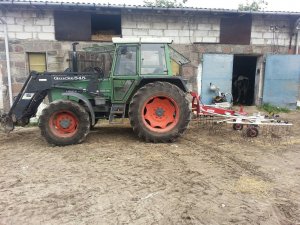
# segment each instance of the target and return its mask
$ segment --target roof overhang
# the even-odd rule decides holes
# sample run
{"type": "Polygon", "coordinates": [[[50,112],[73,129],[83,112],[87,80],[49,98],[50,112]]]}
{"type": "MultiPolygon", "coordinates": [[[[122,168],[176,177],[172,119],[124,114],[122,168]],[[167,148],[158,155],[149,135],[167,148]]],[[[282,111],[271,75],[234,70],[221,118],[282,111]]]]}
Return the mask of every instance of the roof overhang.
{"type": "Polygon", "coordinates": [[[42,9],[67,10],[73,10],[92,11],[104,9],[109,10],[115,10],[138,11],[145,12],[145,11],[162,13],[163,12],[169,12],[187,14],[198,13],[227,14],[247,14],[270,15],[289,15],[300,16],[300,12],[295,12],[273,11],[243,11],[231,9],[204,8],[184,7],[169,8],[167,7],[149,7],[142,5],[133,5],[109,4],[111,3],[105,4],[94,3],[80,2],[64,2],[42,1],[37,1],[33,0],[29,1],[21,0],[0,0],[0,6],[7,7],[12,6],[18,7],[22,6],[35,8],[42,9]]]}

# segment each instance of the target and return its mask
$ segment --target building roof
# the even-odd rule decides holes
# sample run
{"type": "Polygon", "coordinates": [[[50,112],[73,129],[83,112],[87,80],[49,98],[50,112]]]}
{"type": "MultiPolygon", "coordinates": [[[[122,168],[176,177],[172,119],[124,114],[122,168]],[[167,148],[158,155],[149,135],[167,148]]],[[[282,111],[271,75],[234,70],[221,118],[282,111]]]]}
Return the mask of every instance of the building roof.
{"type": "Polygon", "coordinates": [[[0,6],[29,6],[43,8],[56,8],[61,7],[59,8],[78,9],[86,10],[105,9],[103,8],[110,9],[116,9],[123,10],[121,9],[130,10],[147,10],[176,12],[189,13],[189,12],[200,13],[200,12],[207,13],[218,13],[223,14],[221,13],[244,14],[256,14],[265,15],[263,14],[272,15],[291,15],[300,16],[300,12],[284,11],[242,11],[233,9],[215,8],[208,8],[186,7],[177,7],[173,8],[163,7],[151,7],[143,5],[132,5],[112,4],[108,3],[108,4],[97,3],[77,2],[42,1],[32,0],[0,0],[0,6]]]}

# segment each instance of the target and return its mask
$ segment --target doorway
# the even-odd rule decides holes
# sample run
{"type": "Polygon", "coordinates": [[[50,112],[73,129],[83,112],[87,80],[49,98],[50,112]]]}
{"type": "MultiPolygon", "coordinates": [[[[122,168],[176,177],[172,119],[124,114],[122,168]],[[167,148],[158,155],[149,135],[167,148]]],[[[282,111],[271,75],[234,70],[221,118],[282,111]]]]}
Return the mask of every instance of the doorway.
{"type": "Polygon", "coordinates": [[[233,65],[232,90],[232,92],[233,100],[234,104],[245,105],[253,105],[254,101],[255,76],[256,72],[257,60],[257,56],[244,56],[236,55],[234,56],[233,65]]]}

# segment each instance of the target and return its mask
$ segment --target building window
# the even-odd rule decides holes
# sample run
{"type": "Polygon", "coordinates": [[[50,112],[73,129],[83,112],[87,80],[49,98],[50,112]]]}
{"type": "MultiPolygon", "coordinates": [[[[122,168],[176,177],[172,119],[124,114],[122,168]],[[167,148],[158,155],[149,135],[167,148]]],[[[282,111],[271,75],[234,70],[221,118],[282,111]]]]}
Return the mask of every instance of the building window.
{"type": "Polygon", "coordinates": [[[44,53],[28,53],[28,58],[29,72],[33,71],[42,72],[46,71],[47,70],[46,65],[46,54],[44,53]]]}
{"type": "Polygon", "coordinates": [[[232,44],[249,45],[250,43],[251,33],[252,19],[251,15],[241,15],[239,16],[230,16],[222,18],[221,17],[220,32],[220,43],[223,44],[232,44]]]}
{"type": "Polygon", "coordinates": [[[92,14],[91,17],[91,31],[92,35],[91,39],[94,41],[107,41],[111,42],[112,41],[112,37],[121,36],[121,16],[119,15],[110,15],[92,14]]]}
{"type": "Polygon", "coordinates": [[[117,36],[120,37],[121,35],[121,15],[112,15],[94,14],[82,12],[72,12],[58,11],[54,13],[55,31],[55,36],[56,40],[65,41],[107,41],[111,42],[113,37],[117,36]]]}

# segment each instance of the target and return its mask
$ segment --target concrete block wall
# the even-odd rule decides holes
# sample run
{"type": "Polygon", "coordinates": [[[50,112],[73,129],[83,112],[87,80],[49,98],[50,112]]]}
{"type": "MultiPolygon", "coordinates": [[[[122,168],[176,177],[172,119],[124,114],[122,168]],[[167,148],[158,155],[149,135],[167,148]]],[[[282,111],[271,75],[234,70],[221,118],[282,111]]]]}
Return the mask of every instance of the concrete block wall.
{"type": "Polygon", "coordinates": [[[122,14],[122,33],[123,37],[166,37],[171,39],[177,44],[190,44],[195,42],[212,43],[218,43],[219,41],[220,28],[219,24],[221,19],[207,16],[185,16],[171,15],[167,15],[135,14],[122,14]]]}
{"type": "MultiPolygon", "coordinates": [[[[7,24],[8,36],[11,39],[16,39],[23,40],[27,39],[42,40],[55,40],[54,28],[54,24],[53,13],[49,11],[27,11],[15,10],[13,11],[0,11],[0,16],[4,19],[7,24]]],[[[3,38],[3,32],[0,32],[0,38],[3,38]]]]}
{"type": "MultiPolygon", "coordinates": [[[[289,46],[290,40],[290,24],[289,20],[285,17],[281,16],[259,15],[254,15],[253,18],[252,22],[251,43],[253,45],[270,45],[289,46]]],[[[295,45],[295,40],[296,42],[295,36],[292,44],[293,45],[295,45]]]]}
{"type": "MultiPolygon", "coordinates": [[[[122,16],[122,33],[123,37],[167,37],[173,40],[177,44],[190,44],[195,42],[200,43],[218,43],[220,34],[220,16],[216,15],[199,15],[189,16],[179,15],[141,14],[134,13],[128,14],[124,13],[122,16]]],[[[37,40],[55,40],[53,11],[37,11],[15,10],[13,11],[0,11],[0,16],[7,22],[8,34],[10,39],[26,40],[30,39],[37,40]]],[[[251,45],[267,45],[288,46],[290,42],[290,25],[287,17],[270,15],[253,15],[251,38],[251,45]],[[272,28],[277,27],[273,33],[272,28]]],[[[0,38],[3,38],[3,32],[0,32],[0,38]]],[[[294,38],[292,45],[296,44],[294,38]]],[[[2,23],[0,28],[4,29],[2,23]]]]}
{"type": "MultiPolygon", "coordinates": [[[[122,17],[122,31],[123,37],[167,37],[173,40],[177,44],[206,43],[219,43],[220,37],[220,24],[221,16],[217,15],[211,15],[207,16],[203,15],[185,16],[172,15],[124,14],[122,17]]],[[[290,40],[290,23],[287,17],[282,16],[258,15],[253,15],[251,31],[251,45],[264,45],[289,46],[290,40]],[[272,31],[276,26],[276,30],[272,31]]],[[[294,37],[292,45],[296,45],[295,35],[294,37]]]]}

